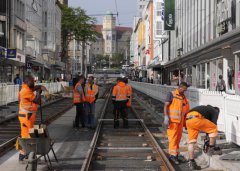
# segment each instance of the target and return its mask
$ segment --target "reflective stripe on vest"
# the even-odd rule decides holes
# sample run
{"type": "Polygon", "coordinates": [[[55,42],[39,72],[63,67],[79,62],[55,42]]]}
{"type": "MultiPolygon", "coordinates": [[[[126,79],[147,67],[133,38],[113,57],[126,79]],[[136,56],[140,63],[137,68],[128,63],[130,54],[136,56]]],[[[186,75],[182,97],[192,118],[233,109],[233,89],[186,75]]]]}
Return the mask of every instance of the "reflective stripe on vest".
{"type": "Polygon", "coordinates": [[[91,85],[90,84],[87,84],[86,87],[86,92],[85,90],[86,96],[85,94],[86,100],[87,102],[92,103],[97,99],[95,97],[97,93],[97,89],[98,87],[94,84],[92,85],[93,87],[93,89],[91,89],[91,85]]]}
{"type": "Polygon", "coordinates": [[[26,90],[26,88],[22,88],[22,89],[19,93],[19,113],[36,113],[37,111],[37,109],[38,105],[30,101],[27,103],[32,105],[23,105],[23,97],[26,90]]]}
{"type": "Polygon", "coordinates": [[[77,83],[75,86],[74,90],[74,94],[72,95],[74,95],[73,100],[74,103],[80,103],[85,101],[85,98],[84,93],[82,87],[80,83],[77,83]],[[81,97],[78,91],[77,92],[77,87],[80,86],[82,90],[82,95],[81,97]]]}
{"type": "Polygon", "coordinates": [[[128,99],[127,94],[127,87],[126,86],[122,88],[126,89],[125,90],[125,94],[121,94],[121,87],[117,85],[116,88],[117,88],[116,101],[126,101],[128,99]]]}

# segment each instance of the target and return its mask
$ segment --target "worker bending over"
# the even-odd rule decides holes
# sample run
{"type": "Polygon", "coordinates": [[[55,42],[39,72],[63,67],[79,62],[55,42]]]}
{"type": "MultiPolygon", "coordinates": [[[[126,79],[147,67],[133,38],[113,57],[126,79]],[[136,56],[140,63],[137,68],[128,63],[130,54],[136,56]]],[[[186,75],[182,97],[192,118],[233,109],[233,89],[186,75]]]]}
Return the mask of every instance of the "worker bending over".
{"type": "Polygon", "coordinates": [[[197,141],[197,138],[200,131],[207,133],[210,139],[209,143],[209,147],[208,154],[211,155],[218,155],[222,154],[220,148],[216,147],[216,138],[218,134],[217,125],[217,121],[219,113],[219,108],[208,105],[206,106],[198,106],[190,110],[186,117],[186,126],[188,133],[188,140],[189,138],[188,145],[189,161],[188,165],[190,169],[195,170],[201,170],[201,167],[197,165],[194,159],[194,146],[197,141]]]}
{"type": "Polygon", "coordinates": [[[85,128],[85,116],[84,107],[85,97],[84,92],[82,86],[82,85],[84,82],[84,76],[82,75],[78,77],[77,80],[78,81],[74,88],[74,95],[73,102],[76,106],[76,110],[75,123],[75,128],[79,129],[79,119],[81,122],[82,128],[85,128]]]}
{"type": "Polygon", "coordinates": [[[88,82],[85,86],[85,99],[86,97],[85,109],[89,126],[93,129],[95,128],[95,103],[98,97],[98,87],[95,83],[94,85],[94,78],[95,77],[91,76],[88,78],[88,82]]]}
{"type": "MultiPolygon", "coordinates": [[[[18,118],[20,122],[21,132],[21,138],[30,138],[29,131],[33,126],[35,122],[36,118],[37,108],[38,110],[38,104],[40,104],[41,96],[42,91],[45,91],[45,95],[49,96],[48,95],[48,92],[46,88],[44,86],[38,85],[35,86],[34,83],[34,78],[31,76],[26,76],[24,80],[24,83],[20,92],[19,93],[19,111],[18,118]],[[36,90],[36,96],[34,93],[36,90]]],[[[25,152],[22,150],[20,150],[19,159],[19,161],[23,161],[26,156],[25,152]]]]}
{"type": "Polygon", "coordinates": [[[167,134],[169,141],[169,152],[170,156],[169,158],[173,163],[178,164],[185,161],[184,157],[180,156],[179,147],[180,142],[182,135],[183,127],[185,120],[185,116],[189,111],[189,103],[187,99],[183,93],[187,90],[188,86],[186,82],[182,82],[176,90],[168,93],[165,101],[164,108],[164,123],[167,127],[167,134]]]}
{"type": "Polygon", "coordinates": [[[119,78],[117,79],[117,83],[114,87],[112,93],[112,99],[114,106],[116,110],[114,113],[114,128],[118,128],[119,126],[119,116],[118,116],[120,113],[123,120],[123,126],[124,128],[128,128],[128,121],[127,107],[127,103],[130,98],[130,93],[128,88],[124,82],[124,80],[123,78],[119,78]]]}

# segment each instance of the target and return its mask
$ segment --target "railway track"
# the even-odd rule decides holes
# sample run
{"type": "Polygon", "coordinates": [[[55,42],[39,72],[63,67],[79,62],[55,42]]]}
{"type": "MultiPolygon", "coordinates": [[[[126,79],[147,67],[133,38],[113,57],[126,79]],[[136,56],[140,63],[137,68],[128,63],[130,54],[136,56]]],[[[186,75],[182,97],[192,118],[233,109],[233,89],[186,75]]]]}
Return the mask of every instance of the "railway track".
{"type": "MultiPolygon", "coordinates": [[[[143,109],[137,101],[133,100],[133,106],[131,110],[130,109],[128,114],[129,122],[129,129],[123,129],[120,125],[119,129],[113,129],[113,118],[112,109],[113,107],[110,100],[110,94],[108,94],[108,99],[105,104],[95,133],[85,160],[82,166],[81,171],[93,170],[102,171],[100,170],[117,171],[121,170],[128,171],[150,170],[153,171],[167,170],[171,171],[175,169],[168,160],[160,146],[158,145],[144,121],[146,118],[139,113],[143,113],[143,109]]],[[[122,125],[122,121],[120,121],[121,125],[122,125]]]]}
{"type": "MultiPolygon", "coordinates": [[[[20,132],[20,127],[19,122],[17,116],[5,121],[0,124],[0,156],[4,154],[9,150],[13,148],[16,141],[16,138],[19,136],[20,132]]],[[[47,104],[42,107],[43,117],[43,123],[48,124],[49,124],[55,119],[64,113],[72,107],[72,99],[68,98],[60,98],[58,99],[53,101],[47,104]]],[[[36,124],[40,123],[40,115],[38,110],[38,112],[36,122],[36,124]]]]}

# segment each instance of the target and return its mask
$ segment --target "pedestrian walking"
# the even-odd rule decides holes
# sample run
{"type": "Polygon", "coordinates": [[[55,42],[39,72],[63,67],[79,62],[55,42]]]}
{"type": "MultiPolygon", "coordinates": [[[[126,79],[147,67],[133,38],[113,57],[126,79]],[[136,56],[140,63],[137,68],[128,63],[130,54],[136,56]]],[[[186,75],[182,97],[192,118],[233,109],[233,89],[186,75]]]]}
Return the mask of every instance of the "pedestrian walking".
{"type": "MultiPolygon", "coordinates": [[[[45,95],[48,96],[48,92],[46,88],[44,86],[38,85],[35,86],[34,83],[34,78],[31,76],[26,76],[24,80],[24,83],[20,92],[19,93],[19,111],[18,118],[20,123],[21,133],[21,138],[30,138],[29,131],[32,127],[33,129],[34,122],[35,124],[37,110],[40,103],[40,100],[42,91],[45,91],[45,95]],[[36,90],[36,96],[34,93],[36,90]]],[[[19,159],[19,161],[23,161],[25,159],[26,155],[24,151],[20,150],[19,159]]]]}
{"type": "Polygon", "coordinates": [[[184,118],[187,112],[189,112],[189,104],[188,100],[184,94],[185,91],[187,91],[188,86],[186,82],[182,82],[175,91],[169,92],[167,95],[164,106],[164,123],[167,127],[167,133],[169,141],[169,150],[170,158],[169,158],[173,163],[178,164],[185,161],[185,160],[182,155],[181,157],[180,155],[179,148],[180,140],[181,140],[184,123],[184,118]]]}
{"type": "Polygon", "coordinates": [[[224,79],[223,81],[223,76],[221,75],[219,75],[219,80],[217,82],[216,91],[218,91],[222,92],[226,91],[226,85],[224,79]]]}
{"type": "Polygon", "coordinates": [[[84,76],[82,75],[77,78],[77,82],[74,88],[74,95],[73,102],[76,106],[76,110],[75,123],[75,128],[79,128],[79,120],[81,123],[82,128],[85,128],[85,117],[84,106],[85,98],[84,91],[82,87],[82,85],[84,81],[84,76]]]}
{"type": "Polygon", "coordinates": [[[20,74],[16,74],[16,77],[14,79],[14,84],[17,85],[17,84],[21,86],[22,85],[22,81],[19,75],[20,74]]]}
{"type": "Polygon", "coordinates": [[[190,111],[186,116],[186,126],[188,133],[188,146],[189,160],[188,165],[190,169],[195,170],[201,170],[201,167],[197,165],[194,159],[194,147],[197,141],[197,138],[200,131],[207,133],[209,137],[209,148],[208,153],[210,156],[213,155],[221,155],[222,153],[221,149],[218,147],[216,147],[216,138],[218,134],[217,126],[217,122],[219,114],[219,108],[208,105],[206,106],[199,106],[195,107],[192,109],[190,111]]]}
{"type": "Polygon", "coordinates": [[[95,109],[95,104],[98,97],[98,91],[99,93],[98,87],[94,82],[94,78],[95,77],[91,76],[88,78],[88,82],[85,86],[85,99],[86,97],[85,109],[87,117],[87,124],[88,124],[90,128],[94,129],[95,127],[96,122],[95,109]]]}
{"type": "Polygon", "coordinates": [[[123,120],[123,126],[124,128],[128,128],[128,120],[127,115],[128,117],[127,110],[127,103],[130,98],[130,94],[128,90],[128,88],[124,82],[124,79],[122,78],[118,78],[117,81],[117,85],[114,86],[112,94],[112,99],[114,106],[114,107],[116,111],[114,113],[114,128],[118,128],[119,126],[119,114],[120,114],[123,120]]]}

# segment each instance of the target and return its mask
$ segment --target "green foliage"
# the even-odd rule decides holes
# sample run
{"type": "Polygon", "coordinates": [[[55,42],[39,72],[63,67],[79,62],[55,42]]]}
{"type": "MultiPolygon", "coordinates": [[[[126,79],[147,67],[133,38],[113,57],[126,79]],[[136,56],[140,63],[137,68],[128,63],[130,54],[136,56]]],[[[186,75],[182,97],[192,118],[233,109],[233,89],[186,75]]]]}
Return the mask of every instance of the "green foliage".
{"type": "Polygon", "coordinates": [[[125,63],[124,54],[120,53],[116,53],[114,54],[113,55],[111,60],[112,64],[112,67],[119,68],[121,68],[124,63],[125,63]]]}
{"type": "Polygon", "coordinates": [[[62,36],[62,57],[65,56],[68,49],[68,46],[71,40],[75,37],[76,40],[85,42],[85,43],[89,41],[96,41],[96,36],[97,38],[98,34],[95,29],[94,25],[96,21],[96,19],[86,15],[85,11],[79,7],[75,8],[63,5],[61,6],[62,14],[61,32],[62,36]]]}

